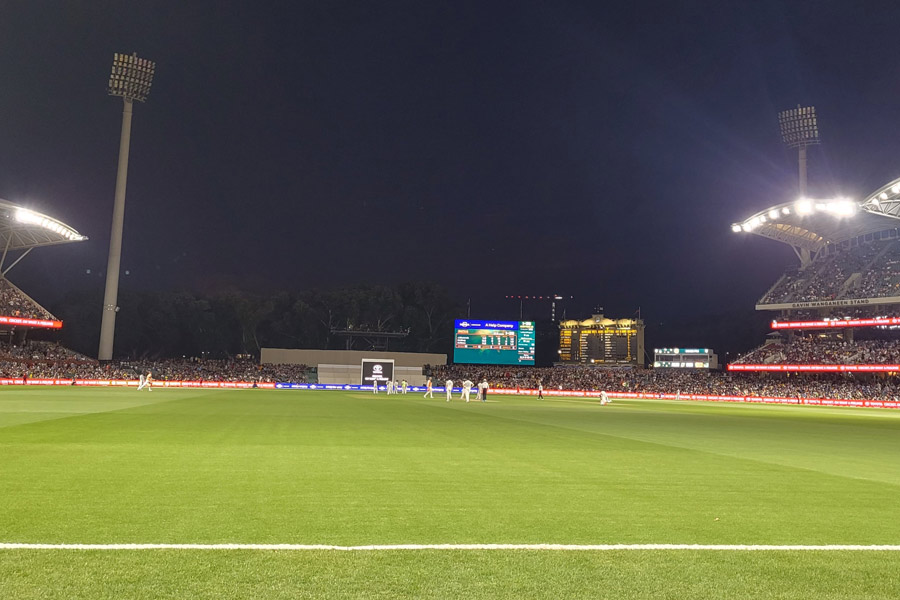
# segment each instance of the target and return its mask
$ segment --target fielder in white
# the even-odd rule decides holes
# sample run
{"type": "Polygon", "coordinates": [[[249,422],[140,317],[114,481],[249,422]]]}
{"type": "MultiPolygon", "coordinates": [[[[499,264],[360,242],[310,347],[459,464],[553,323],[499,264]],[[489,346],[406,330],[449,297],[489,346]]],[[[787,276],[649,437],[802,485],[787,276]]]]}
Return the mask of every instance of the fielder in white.
{"type": "Polygon", "coordinates": [[[462,388],[461,399],[464,399],[467,404],[470,400],[470,393],[473,386],[473,382],[467,379],[462,382],[462,388]]]}
{"type": "Polygon", "coordinates": [[[610,403],[610,401],[608,395],[605,391],[601,391],[600,396],[600,401],[601,405],[605,405],[610,403]]]}
{"type": "Polygon", "coordinates": [[[452,380],[448,379],[445,383],[446,399],[447,403],[451,401],[452,390],[454,382],[452,380]]]}
{"type": "Polygon", "coordinates": [[[139,378],[139,385],[137,389],[139,391],[142,389],[147,388],[148,391],[152,391],[151,381],[152,379],[152,375],[150,371],[145,375],[141,374],[139,378]]]}

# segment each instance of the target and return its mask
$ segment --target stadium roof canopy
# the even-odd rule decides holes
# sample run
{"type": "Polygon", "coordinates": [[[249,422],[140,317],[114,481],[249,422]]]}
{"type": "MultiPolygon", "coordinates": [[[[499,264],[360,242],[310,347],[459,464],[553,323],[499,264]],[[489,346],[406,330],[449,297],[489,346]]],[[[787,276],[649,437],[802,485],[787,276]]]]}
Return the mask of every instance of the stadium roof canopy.
{"type": "Polygon", "coordinates": [[[877,190],[861,203],[861,207],[866,211],[873,214],[882,215],[896,219],[900,219],[900,177],[877,190]]]}
{"type": "Polygon", "coordinates": [[[0,199],[0,250],[4,255],[9,251],[23,250],[27,251],[35,247],[62,244],[87,240],[88,238],[80,234],[73,228],[51,217],[12,203],[6,200],[0,199]]]}
{"type": "Polygon", "coordinates": [[[861,236],[898,228],[900,223],[900,178],[875,192],[862,202],[845,198],[823,199],[804,198],[770,207],[751,216],[743,221],[731,225],[734,232],[748,232],[788,244],[795,250],[803,263],[808,262],[816,253],[830,245],[838,244],[861,236]]]}

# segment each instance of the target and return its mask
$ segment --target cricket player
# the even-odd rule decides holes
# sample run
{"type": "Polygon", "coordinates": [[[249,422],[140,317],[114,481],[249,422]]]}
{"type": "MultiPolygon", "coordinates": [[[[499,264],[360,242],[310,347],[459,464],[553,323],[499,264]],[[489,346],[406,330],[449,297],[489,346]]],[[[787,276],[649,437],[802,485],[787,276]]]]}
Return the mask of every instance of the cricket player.
{"type": "Polygon", "coordinates": [[[389,396],[390,395],[394,393],[394,385],[393,380],[388,380],[386,384],[386,392],[389,396]]]}
{"type": "Polygon", "coordinates": [[[606,405],[606,404],[610,403],[610,401],[608,395],[605,391],[601,391],[600,397],[601,401],[601,405],[606,405]]]}
{"type": "Polygon", "coordinates": [[[138,391],[142,389],[147,388],[148,391],[152,391],[151,381],[153,376],[149,370],[146,375],[140,375],[139,382],[138,391]]]}
{"type": "Polygon", "coordinates": [[[429,397],[433,399],[433,387],[432,380],[430,377],[427,379],[426,386],[426,391],[423,397],[428,398],[430,398],[429,397]]]}
{"type": "Polygon", "coordinates": [[[408,388],[408,383],[405,379],[401,381],[401,393],[403,394],[407,394],[408,388]]]}
{"type": "Polygon", "coordinates": [[[462,390],[461,399],[464,399],[467,404],[470,400],[470,393],[473,386],[473,382],[467,379],[462,382],[462,390]]]}
{"type": "Polygon", "coordinates": [[[538,388],[537,386],[538,392],[538,399],[543,399],[543,389],[542,380],[538,380],[538,388]]]}
{"type": "Polygon", "coordinates": [[[450,379],[449,379],[445,381],[446,401],[450,403],[451,399],[452,391],[454,382],[450,379]]]}

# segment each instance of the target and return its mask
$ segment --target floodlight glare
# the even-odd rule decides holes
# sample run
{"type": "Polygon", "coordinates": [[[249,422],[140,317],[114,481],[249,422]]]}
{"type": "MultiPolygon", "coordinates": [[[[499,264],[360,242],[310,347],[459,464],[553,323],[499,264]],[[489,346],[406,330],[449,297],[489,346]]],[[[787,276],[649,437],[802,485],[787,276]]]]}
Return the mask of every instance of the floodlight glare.
{"type": "Polygon", "coordinates": [[[812,213],[814,209],[812,202],[807,199],[803,198],[798,201],[795,205],[795,209],[798,215],[808,215],[812,213]]]}
{"type": "Polygon", "coordinates": [[[778,218],[779,214],[779,213],[777,209],[773,209],[769,211],[768,215],[770,219],[774,220],[778,218]]]}
{"type": "Polygon", "coordinates": [[[742,229],[741,225],[737,224],[733,224],[732,227],[732,231],[736,233],[738,233],[742,231],[742,229]]]}

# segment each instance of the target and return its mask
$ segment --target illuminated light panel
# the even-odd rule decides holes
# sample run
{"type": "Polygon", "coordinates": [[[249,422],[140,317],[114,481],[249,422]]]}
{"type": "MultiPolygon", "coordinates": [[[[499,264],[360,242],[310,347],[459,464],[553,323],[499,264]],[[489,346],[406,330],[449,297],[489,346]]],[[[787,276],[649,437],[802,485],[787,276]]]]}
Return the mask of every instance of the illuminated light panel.
{"type": "Polygon", "coordinates": [[[884,318],[860,319],[850,319],[810,321],[772,321],[771,326],[772,330],[789,329],[814,329],[835,328],[858,327],[867,327],[900,325],[900,318],[896,317],[886,317],[884,318]]]}
{"type": "Polygon", "coordinates": [[[730,371],[746,371],[751,372],[760,371],[783,372],[900,372],[900,365],[874,364],[843,365],[837,364],[729,364],[727,368],[730,371]]]}
{"type": "Polygon", "coordinates": [[[810,214],[814,211],[814,207],[812,202],[807,199],[799,199],[795,205],[795,209],[798,215],[806,215],[810,214]]]}
{"type": "Polygon", "coordinates": [[[15,219],[22,224],[35,225],[53,232],[69,240],[78,241],[86,238],[69,228],[54,220],[50,219],[45,216],[23,208],[19,208],[16,212],[15,219]]]}
{"type": "Polygon", "coordinates": [[[37,319],[33,318],[27,318],[12,316],[0,316],[0,324],[4,324],[8,325],[58,329],[62,328],[62,321],[37,319]]]}

